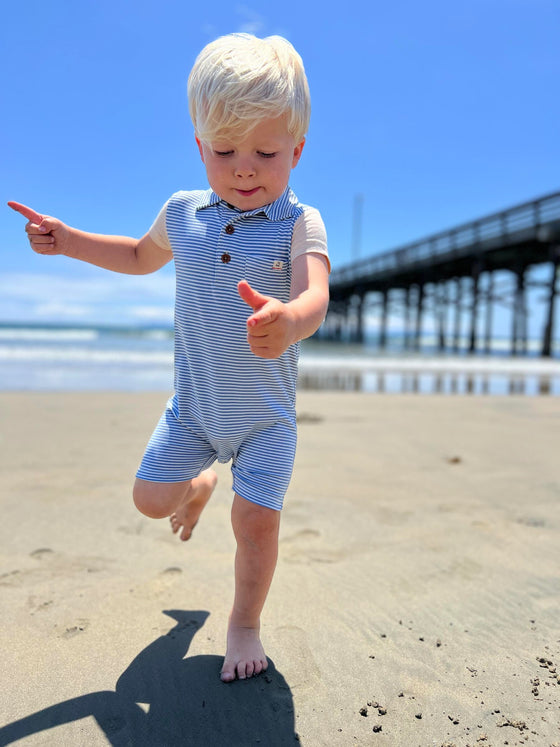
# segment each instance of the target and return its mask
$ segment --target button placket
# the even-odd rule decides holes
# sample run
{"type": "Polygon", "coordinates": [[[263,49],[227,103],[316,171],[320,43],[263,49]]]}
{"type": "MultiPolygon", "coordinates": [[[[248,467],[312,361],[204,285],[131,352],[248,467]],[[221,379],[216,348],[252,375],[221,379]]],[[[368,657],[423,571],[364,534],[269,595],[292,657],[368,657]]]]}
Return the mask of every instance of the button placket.
{"type": "MultiPolygon", "coordinates": [[[[223,264],[229,264],[232,259],[231,255],[229,251],[225,251],[221,254],[220,259],[223,264]]],[[[229,223],[224,227],[224,231],[226,235],[231,235],[235,232],[235,228],[233,224],[229,223]]]]}

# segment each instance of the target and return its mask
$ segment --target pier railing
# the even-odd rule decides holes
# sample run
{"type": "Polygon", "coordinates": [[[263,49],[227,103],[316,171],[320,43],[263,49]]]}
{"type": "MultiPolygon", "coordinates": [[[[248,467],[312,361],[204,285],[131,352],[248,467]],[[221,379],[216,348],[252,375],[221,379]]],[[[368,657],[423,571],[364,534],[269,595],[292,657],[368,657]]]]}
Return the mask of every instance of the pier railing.
{"type": "Polygon", "coordinates": [[[365,279],[405,269],[411,269],[428,264],[435,264],[439,260],[466,257],[478,251],[485,252],[494,248],[532,239],[549,241],[553,231],[560,239],[560,191],[490,215],[385,252],[356,261],[334,270],[331,275],[331,288],[356,284],[365,279]]]}

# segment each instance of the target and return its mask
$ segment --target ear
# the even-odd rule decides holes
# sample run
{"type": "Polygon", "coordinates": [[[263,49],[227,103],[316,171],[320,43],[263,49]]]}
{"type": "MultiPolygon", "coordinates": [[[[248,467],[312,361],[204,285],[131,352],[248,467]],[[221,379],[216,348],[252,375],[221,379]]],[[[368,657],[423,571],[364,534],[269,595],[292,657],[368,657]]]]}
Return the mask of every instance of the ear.
{"type": "Polygon", "coordinates": [[[195,139],[198,147],[202,162],[204,163],[205,162],[203,149],[203,145],[202,143],[196,134],[195,135],[195,139]]]}
{"type": "Polygon", "coordinates": [[[301,156],[303,148],[305,144],[305,139],[303,139],[294,149],[292,164],[292,170],[297,164],[301,156]]]}

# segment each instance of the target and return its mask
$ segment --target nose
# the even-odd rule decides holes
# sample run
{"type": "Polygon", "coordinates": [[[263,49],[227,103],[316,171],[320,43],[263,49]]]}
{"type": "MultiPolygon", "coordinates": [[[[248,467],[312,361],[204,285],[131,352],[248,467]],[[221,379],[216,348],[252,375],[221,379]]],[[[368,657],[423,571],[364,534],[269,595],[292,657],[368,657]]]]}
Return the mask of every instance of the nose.
{"type": "Polygon", "coordinates": [[[235,165],[235,175],[240,178],[245,178],[256,175],[255,165],[253,159],[250,157],[239,157],[235,165]]]}

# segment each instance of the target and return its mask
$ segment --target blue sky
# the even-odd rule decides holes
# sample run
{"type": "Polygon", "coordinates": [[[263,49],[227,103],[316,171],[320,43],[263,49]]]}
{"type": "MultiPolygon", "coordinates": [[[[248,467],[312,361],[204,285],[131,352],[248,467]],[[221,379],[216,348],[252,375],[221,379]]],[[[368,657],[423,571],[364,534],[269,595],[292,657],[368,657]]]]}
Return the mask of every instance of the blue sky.
{"type": "MultiPolygon", "coordinates": [[[[285,35],[304,58],[312,95],[312,121],[304,154],[290,182],[301,200],[319,208],[326,222],[333,265],[338,267],[352,259],[352,212],[356,194],[364,196],[361,256],[373,254],[500,209],[560,189],[560,102],[558,98],[560,5],[557,0],[392,0],[357,0],[345,6],[303,2],[291,11],[258,8],[262,3],[211,2],[194,5],[184,0],[79,0],[32,1],[4,4],[0,73],[2,89],[0,127],[2,146],[0,185],[2,204],[15,199],[87,231],[142,236],[162,205],[174,190],[206,187],[205,173],[195,146],[186,100],[186,79],[198,51],[216,36],[234,31],[285,35]]],[[[66,258],[39,257],[28,248],[21,217],[2,206],[0,225],[0,320],[130,323],[171,322],[173,266],[145,278],[119,276],[66,258]]]]}

